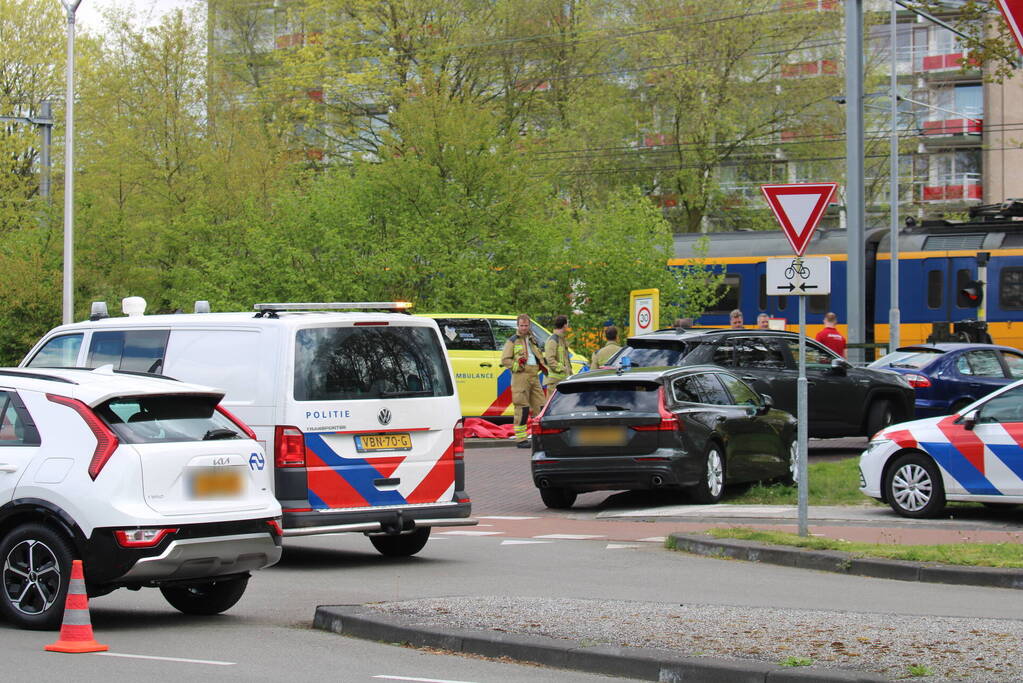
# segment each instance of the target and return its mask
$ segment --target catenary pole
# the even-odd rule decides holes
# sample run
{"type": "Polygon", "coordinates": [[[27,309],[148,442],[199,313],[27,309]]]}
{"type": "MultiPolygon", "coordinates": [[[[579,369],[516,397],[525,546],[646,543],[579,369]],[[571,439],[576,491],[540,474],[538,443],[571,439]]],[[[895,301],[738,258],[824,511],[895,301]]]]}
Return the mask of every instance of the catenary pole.
{"type": "MultiPolygon", "coordinates": [[[[847,267],[847,290],[846,294],[848,337],[849,344],[864,343],[865,329],[864,238],[865,232],[864,187],[863,65],[863,0],[845,0],[846,44],[846,150],[847,162],[846,177],[847,267]]],[[[854,347],[849,350],[850,360],[855,362],[864,360],[862,349],[854,347]]]]}
{"type": "Polygon", "coordinates": [[[892,0],[890,8],[890,48],[891,52],[890,95],[891,117],[890,154],[890,289],[889,332],[888,350],[893,351],[900,346],[900,327],[901,317],[899,303],[899,186],[898,113],[897,66],[897,2],[892,0]]]}

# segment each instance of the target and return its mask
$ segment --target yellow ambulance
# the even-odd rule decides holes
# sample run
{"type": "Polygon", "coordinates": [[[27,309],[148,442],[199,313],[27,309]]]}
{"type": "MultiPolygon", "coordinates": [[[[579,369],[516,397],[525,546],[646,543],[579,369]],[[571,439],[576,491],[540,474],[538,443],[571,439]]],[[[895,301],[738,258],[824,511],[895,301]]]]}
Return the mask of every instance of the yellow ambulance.
{"type": "MultiPolygon", "coordinates": [[[[489,419],[512,416],[511,371],[500,364],[502,349],[508,338],[516,333],[516,315],[476,314],[419,314],[436,320],[455,375],[463,417],[481,417],[489,419]]],[[[574,374],[588,369],[588,359],[570,349],[570,357],[574,374]]],[[[542,348],[551,333],[533,320],[532,331],[542,348]]]]}

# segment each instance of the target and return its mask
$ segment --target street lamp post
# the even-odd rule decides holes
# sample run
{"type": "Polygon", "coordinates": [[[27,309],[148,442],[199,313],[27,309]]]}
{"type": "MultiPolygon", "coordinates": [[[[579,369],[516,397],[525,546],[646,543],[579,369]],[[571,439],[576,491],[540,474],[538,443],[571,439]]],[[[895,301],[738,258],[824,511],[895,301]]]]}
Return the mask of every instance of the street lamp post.
{"type": "Polygon", "coordinates": [[[67,324],[73,322],[73,200],[74,166],[73,158],[74,146],[73,114],[74,104],[74,61],[75,13],[82,0],[60,0],[67,13],[67,54],[66,77],[66,106],[64,214],[63,285],[63,306],[62,323],[67,324]]]}

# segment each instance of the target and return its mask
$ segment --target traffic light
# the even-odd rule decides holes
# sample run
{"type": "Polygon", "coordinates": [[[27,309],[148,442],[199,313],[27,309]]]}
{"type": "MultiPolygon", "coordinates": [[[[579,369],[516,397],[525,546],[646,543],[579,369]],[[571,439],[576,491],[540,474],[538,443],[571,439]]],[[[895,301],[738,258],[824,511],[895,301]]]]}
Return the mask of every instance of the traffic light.
{"type": "Polygon", "coordinates": [[[984,283],[978,280],[974,280],[966,283],[964,287],[960,290],[960,302],[963,307],[972,308],[976,308],[980,306],[983,300],[984,292],[984,283]]]}

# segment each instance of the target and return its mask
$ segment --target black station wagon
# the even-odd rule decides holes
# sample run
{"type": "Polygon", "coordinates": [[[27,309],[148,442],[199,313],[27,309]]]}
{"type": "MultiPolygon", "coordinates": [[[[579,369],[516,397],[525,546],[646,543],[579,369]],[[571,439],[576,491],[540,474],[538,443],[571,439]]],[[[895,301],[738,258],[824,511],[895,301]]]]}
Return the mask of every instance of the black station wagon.
{"type": "MultiPolygon", "coordinates": [[[[628,338],[626,347],[610,360],[609,365],[618,367],[627,356],[630,367],[690,366],[712,364],[729,369],[759,392],[771,395],[779,408],[795,414],[797,410],[796,389],[798,374],[799,335],[793,332],[746,329],[729,330],[708,329],[683,332],[664,330],[628,338]]],[[[855,367],[813,339],[805,339],[808,392],[808,434],[814,438],[871,436],[891,423],[913,420],[915,395],[908,381],[892,371],[855,367]]]]}
{"type": "Polygon", "coordinates": [[[542,413],[532,422],[532,477],[545,504],[551,508],[571,508],[579,492],[603,490],[636,490],[673,489],[687,492],[696,502],[715,503],[721,498],[725,484],[776,479],[792,484],[796,477],[796,421],[790,414],[773,408],[770,396],[762,396],[733,374],[716,366],[587,372],[561,382],[542,413]]]}

